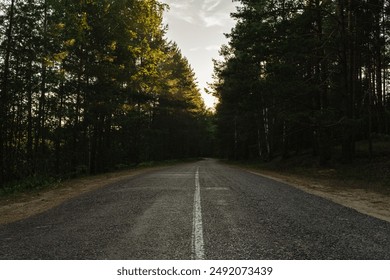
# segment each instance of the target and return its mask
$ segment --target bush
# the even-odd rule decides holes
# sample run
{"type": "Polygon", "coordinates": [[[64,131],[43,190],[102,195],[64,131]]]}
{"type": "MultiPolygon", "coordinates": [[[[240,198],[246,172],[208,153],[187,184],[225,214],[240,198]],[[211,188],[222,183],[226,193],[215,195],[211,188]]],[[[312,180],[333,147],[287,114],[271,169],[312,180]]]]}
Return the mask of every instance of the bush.
{"type": "Polygon", "coordinates": [[[9,195],[18,193],[22,192],[35,191],[40,190],[44,188],[59,182],[60,180],[50,177],[32,176],[22,180],[9,183],[0,189],[0,196],[9,195]]]}

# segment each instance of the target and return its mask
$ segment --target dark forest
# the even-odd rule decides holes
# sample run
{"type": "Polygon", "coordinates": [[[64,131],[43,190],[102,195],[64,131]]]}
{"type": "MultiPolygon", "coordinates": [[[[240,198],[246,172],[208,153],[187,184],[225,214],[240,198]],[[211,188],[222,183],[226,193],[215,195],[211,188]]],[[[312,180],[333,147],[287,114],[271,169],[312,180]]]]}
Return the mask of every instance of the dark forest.
{"type": "Polygon", "coordinates": [[[324,166],[336,156],[338,161],[347,164],[354,162],[356,155],[356,144],[365,141],[367,157],[374,157],[376,140],[383,141],[389,148],[390,128],[389,62],[390,56],[390,2],[382,0],[355,1],[350,0],[322,1],[276,0],[272,1],[252,0],[241,0],[239,10],[232,15],[238,22],[228,37],[230,42],[220,50],[225,60],[215,62],[215,81],[213,85],[214,94],[221,100],[217,108],[218,138],[221,156],[237,160],[258,159],[269,161],[277,157],[287,158],[309,152],[324,166]]]}

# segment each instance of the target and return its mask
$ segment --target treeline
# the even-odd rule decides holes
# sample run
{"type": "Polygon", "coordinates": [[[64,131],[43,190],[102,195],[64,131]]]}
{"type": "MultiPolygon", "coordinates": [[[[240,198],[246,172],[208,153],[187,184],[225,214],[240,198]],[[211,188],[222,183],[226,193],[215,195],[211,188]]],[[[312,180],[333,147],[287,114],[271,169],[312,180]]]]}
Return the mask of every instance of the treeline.
{"type": "Polygon", "coordinates": [[[176,45],[165,38],[166,27],[162,24],[163,12],[167,7],[156,0],[82,0],[78,1],[56,0],[7,0],[0,3],[0,132],[0,184],[30,176],[64,174],[83,172],[95,173],[111,169],[120,164],[130,165],[145,161],[198,156],[206,152],[207,140],[207,117],[192,69],[176,45]]]}
{"type": "Polygon", "coordinates": [[[354,161],[357,141],[364,140],[368,142],[368,154],[373,155],[373,135],[390,135],[390,129],[390,65],[390,2],[382,0],[339,0],[335,1],[306,0],[240,0],[240,6],[233,16],[238,22],[228,35],[229,43],[220,50],[225,60],[215,63],[215,74],[214,93],[221,99],[217,109],[218,129],[221,156],[237,159],[260,158],[267,161],[277,156],[287,157],[306,151],[312,151],[321,164],[326,164],[332,157],[332,151],[335,146],[341,147],[341,159],[345,162],[354,161]]]}

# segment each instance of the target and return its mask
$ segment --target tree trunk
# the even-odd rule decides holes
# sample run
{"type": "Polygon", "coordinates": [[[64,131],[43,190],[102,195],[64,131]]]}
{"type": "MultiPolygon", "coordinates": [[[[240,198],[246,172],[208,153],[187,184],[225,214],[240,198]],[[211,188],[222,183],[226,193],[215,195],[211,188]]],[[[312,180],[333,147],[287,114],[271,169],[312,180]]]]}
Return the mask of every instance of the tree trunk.
{"type": "Polygon", "coordinates": [[[384,102],[382,86],[382,71],[383,67],[382,50],[381,19],[381,15],[383,4],[381,0],[375,1],[376,7],[374,10],[374,59],[376,83],[375,85],[376,93],[377,104],[376,109],[378,125],[378,133],[385,133],[385,120],[384,105],[383,107],[384,102]]]}
{"type": "Polygon", "coordinates": [[[44,44],[41,62],[41,84],[40,88],[41,94],[39,100],[38,114],[37,129],[37,134],[35,146],[35,151],[38,152],[39,148],[42,155],[44,154],[45,150],[45,137],[44,133],[45,125],[46,95],[47,87],[46,82],[47,84],[47,68],[46,64],[45,57],[47,45],[47,6],[45,0],[44,7],[44,11],[43,34],[43,40],[44,44]]]}
{"type": "Polygon", "coordinates": [[[353,77],[354,67],[354,43],[352,39],[353,26],[352,21],[352,4],[351,0],[348,0],[348,5],[347,10],[348,14],[346,19],[345,12],[346,8],[344,4],[345,0],[338,0],[338,9],[340,28],[341,47],[340,51],[342,78],[342,93],[344,101],[344,106],[346,114],[346,120],[343,125],[342,155],[344,162],[352,162],[355,152],[354,121],[353,123],[354,115],[354,88],[353,83],[355,82],[353,77]]]}
{"type": "Polygon", "coordinates": [[[27,159],[29,171],[29,173],[33,173],[35,170],[34,171],[33,148],[33,117],[32,113],[33,91],[33,75],[32,62],[33,64],[32,50],[29,50],[31,56],[29,59],[28,73],[28,77],[27,104],[27,155],[27,159]]]}
{"type": "Polygon", "coordinates": [[[10,66],[9,64],[10,60],[12,40],[12,36],[14,16],[15,2],[17,0],[12,0],[11,2],[9,18],[9,24],[6,36],[7,40],[6,51],[4,59],[4,68],[0,100],[1,105],[0,106],[0,187],[7,179],[7,173],[6,171],[8,155],[7,154],[7,145],[8,119],[8,112],[9,94],[8,89],[10,66]]]}

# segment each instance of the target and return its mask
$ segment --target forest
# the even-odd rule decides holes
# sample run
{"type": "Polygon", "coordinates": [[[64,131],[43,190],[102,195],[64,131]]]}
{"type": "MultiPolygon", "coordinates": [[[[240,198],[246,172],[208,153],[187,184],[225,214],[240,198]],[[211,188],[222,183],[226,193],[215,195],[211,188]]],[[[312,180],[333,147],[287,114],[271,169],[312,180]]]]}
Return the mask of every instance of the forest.
{"type": "Polygon", "coordinates": [[[47,176],[73,176],[80,173],[93,174],[107,171],[122,166],[132,166],[143,162],[196,157],[209,153],[210,146],[209,115],[203,103],[192,68],[175,43],[167,40],[165,35],[167,28],[163,23],[163,13],[167,6],[155,0],[82,0],[78,1],[58,0],[1,0],[0,6],[0,186],[32,177],[47,176]]]}
{"type": "Polygon", "coordinates": [[[222,61],[215,61],[213,92],[220,100],[216,115],[219,152],[221,157],[239,160],[258,159],[267,162],[277,157],[286,158],[310,152],[324,167],[338,153],[338,162],[346,164],[353,163],[356,158],[356,144],[365,141],[368,158],[375,154],[375,140],[382,139],[390,146],[390,7],[390,1],[376,0],[239,0],[240,7],[232,16],[237,20],[236,25],[228,35],[229,43],[221,48],[220,52],[223,57],[222,61]]]}
{"type": "Polygon", "coordinates": [[[211,156],[228,159],[269,162],[276,158],[288,158],[308,152],[324,166],[336,157],[342,163],[349,164],[355,161],[357,143],[367,142],[367,153],[371,158],[375,153],[375,142],[379,138],[390,143],[390,1],[379,0],[234,0],[238,5],[237,11],[231,15],[237,23],[227,36],[229,43],[220,48],[222,59],[214,61],[214,80],[209,89],[219,100],[214,114],[207,110],[202,100],[193,69],[176,44],[166,38],[167,27],[163,22],[164,12],[170,7],[156,0],[1,0],[0,6],[0,187],[34,177],[71,177],[80,174],[95,174],[123,167],[135,166],[143,162],[211,156]]]}

